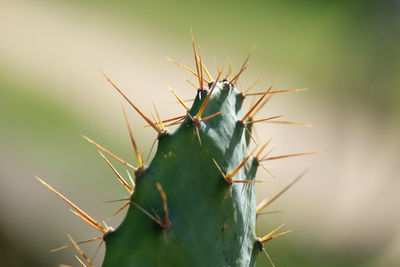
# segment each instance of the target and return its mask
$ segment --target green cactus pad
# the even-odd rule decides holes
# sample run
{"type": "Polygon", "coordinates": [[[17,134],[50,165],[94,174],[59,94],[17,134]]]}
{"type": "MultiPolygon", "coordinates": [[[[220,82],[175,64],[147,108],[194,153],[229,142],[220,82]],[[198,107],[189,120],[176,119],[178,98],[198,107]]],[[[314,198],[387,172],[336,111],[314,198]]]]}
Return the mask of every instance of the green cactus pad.
{"type": "MultiPolygon", "coordinates": [[[[199,88],[191,109],[170,89],[187,111],[185,115],[173,119],[181,125],[173,132],[168,132],[160,120],[155,123],[141,112],[133,103],[107,76],[103,74],[110,83],[149,124],[158,134],[158,144],[156,154],[148,166],[144,166],[132,134],[125,111],[124,114],[139,166],[135,167],[119,158],[84,135],[85,139],[102,151],[135,171],[135,178],[131,187],[112,165],[110,161],[100,152],[125,188],[131,195],[126,204],[114,214],[118,213],[129,204],[129,209],[122,223],[115,230],[97,221],[37,176],[37,180],[66,202],[78,216],[103,235],[78,243],[69,235],[71,241],[87,265],[93,266],[91,260],[83,253],[78,244],[104,239],[106,246],[106,252],[103,267],[156,266],[170,267],[183,266],[236,266],[245,267],[254,266],[258,255],[264,249],[262,244],[291,231],[279,232],[283,224],[262,237],[256,237],[256,219],[260,212],[285,192],[305,174],[303,173],[269,200],[265,199],[256,205],[255,178],[259,164],[265,160],[315,154],[316,152],[301,153],[258,158],[268,143],[264,144],[255,156],[249,150],[253,123],[267,121],[274,123],[295,124],[305,125],[301,123],[273,120],[282,116],[276,116],[256,121],[252,118],[268,100],[267,94],[295,91],[303,91],[301,89],[270,91],[273,86],[263,93],[254,93],[246,95],[261,95],[256,103],[247,111],[243,111],[242,104],[246,94],[239,91],[235,84],[240,75],[247,67],[248,55],[237,75],[229,81],[225,79],[220,82],[221,70],[217,79],[213,80],[204,66],[192,39],[197,73],[172,60],[169,60],[192,73],[199,79],[199,88]],[[209,78],[208,89],[204,88],[203,69],[209,78]]],[[[54,251],[69,247],[64,246],[54,251]]]]}
{"type": "MultiPolygon", "coordinates": [[[[188,116],[176,131],[160,138],[157,151],[152,161],[143,173],[135,179],[136,187],[130,201],[137,205],[131,205],[125,219],[117,229],[106,236],[106,255],[102,266],[249,266],[254,264],[255,250],[260,251],[255,247],[256,237],[255,231],[256,215],[256,207],[255,188],[253,183],[237,183],[227,184],[212,159],[216,160],[225,173],[227,169],[234,170],[248,155],[248,133],[238,122],[244,115],[241,105],[243,97],[233,85],[225,81],[217,83],[204,112],[204,118],[219,111],[221,114],[199,124],[200,145],[192,119],[188,116]],[[160,183],[167,197],[167,203],[171,225],[165,229],[149,217],[141,208],[153,215],[164,219],[163,202],[155,183],[160,183]]],[[[258,161],[252,158],[234,175],[233,180],[253,180],[258,166],[258,161]]],[[[194,117],[209,91],[205,90],[199,92],[189,113],[194,117]]]]}

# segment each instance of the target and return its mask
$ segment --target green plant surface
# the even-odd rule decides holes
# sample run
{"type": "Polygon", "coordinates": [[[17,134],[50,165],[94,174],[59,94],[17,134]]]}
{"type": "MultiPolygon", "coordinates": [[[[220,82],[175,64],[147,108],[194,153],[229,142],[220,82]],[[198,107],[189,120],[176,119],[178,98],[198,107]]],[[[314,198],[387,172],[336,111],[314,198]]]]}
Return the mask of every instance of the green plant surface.
{"type": "MultiPolygon", "coordinates": [[[[119,227],[106,238],[107,251],[104,266],[230,266],[247,266],[254,261],[256,246],[255,222],[256,218],[256,204],[254,183],[239,183],[227,184],[212,159],[216,159],[223,170],[234,170],[249,155],[247,141],[249,135],[238,122],[245,114],[240,107],[243,98],[237,89],[225,82],[219,82],[215,88],[204,112],[204,118],[221,111],[220,115],[201,123],[198,127],[201,145],[196,135],[194,122],[188,116],[175,132],[160,137],[157,152],[149,166],[136,180],[135,191],[131,198],[132,203],[125,219],[119,227]],[[161,184],[166,193],[171,226],[164,230],[135,205],[138,205],[151,212],[151,207],[162,217],[163,203],[156,186],[157,183],[161,184]],[[157,257],[150,256],[157,250],[157,257]]],[[[252,157],[237,173],[234,179],[253,181],[258,164],[252,157]]],[[[199,93],[189,113],[194,117],[207,95],[207,91],[199,93]]]]}

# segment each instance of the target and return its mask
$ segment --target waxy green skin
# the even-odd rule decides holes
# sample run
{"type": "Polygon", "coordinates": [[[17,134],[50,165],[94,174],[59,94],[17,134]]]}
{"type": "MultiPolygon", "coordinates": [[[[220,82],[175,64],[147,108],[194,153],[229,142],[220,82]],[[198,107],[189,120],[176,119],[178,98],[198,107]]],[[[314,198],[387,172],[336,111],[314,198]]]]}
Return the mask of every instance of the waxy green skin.
{"type": "MultiPolygon", "coordinates": [[[[231,173],[249,153],[250,135],[238,121],[243,118],[245,112],[242,108],[243,97],[235,87],[224,81],[217,83],[203,114],[203,118],[220,111],[221,114],[200,124],[199,129],[202,145],[199,143],[192,120],[187,116],[177,130],[159,138],[157,151],[152,161],[142,174],[135,178],[136,187],[130,200],[152,214],[154,209],[160,218],[164,219],[163,202],[155,183],[159,182],[166,194],[171,226],[167,229],[163,229],[136,206],[131,204],[124,220],[118,228],[105,236],[106,246],[106,253],[103,266],[144,266],[254,266],[256,258],[260,250],[257,245],[255,229],[256,221],[256,199],[254,183],[234,183],[229,187],[213,162],[214,158],[225,173],[228,167],[231,173]]],[[[251,157],[232,180],[254,180],[258,165],[257,159],[251,157]]],[[[190,112],[193,118],[210,91],[199,91],[190,112]]]]}

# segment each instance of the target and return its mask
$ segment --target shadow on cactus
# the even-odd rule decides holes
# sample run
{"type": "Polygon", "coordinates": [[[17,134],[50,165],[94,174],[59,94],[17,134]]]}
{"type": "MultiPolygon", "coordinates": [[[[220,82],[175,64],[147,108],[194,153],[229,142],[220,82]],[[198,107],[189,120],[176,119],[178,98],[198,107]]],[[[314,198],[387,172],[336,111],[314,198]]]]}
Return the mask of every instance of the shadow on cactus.
{"type": "MultiPolygon", "coordinates": [[[[313,152],[276,156],[262,155],[269,142],[260,146],[252,135],[252,127],[256,123],[304,124],[278,120],[282,115],[256,120],[255,116],[268,101],[273,94],[300,90],[272,90],[272,85],[263,93],[247,93],[251,88],[242,92],[236,86],[239,77],[246,70],[249,54],[237,75],[231,75],[230,71],[223,77],[223,67],[219,69],[216,78],[212,77],[203,63],[200,53],[192,38],[196,71],[191,70],[176,61],[170,60],[194,75],[198,81],[197,93],[192,106],[188,107],[182,99],[170,88],[186,113],[182,116],[162,121],[158,113],[151,119],[141,112],[129,98],[107,76],[103,74],[110,83],[158,134],[158,145],[156,153],[149,165],[145,166],[137,148],[125,111],[124,113],[130,136],[137,159],[138,167],[129,164],[92,140],[84,136],[87,140],[98,148],[101,155],[114,172],[121,183],[131,196],[113,216],[129,206],[125,219],[115,230],[104,223],[98,222],[38,177],[37,179],[71,206],[75,214],[100,232],[101,236],[79,242],[68,236],[82,257],[76,259],[84,265],[93,266],[90,258],[80,249],[79,244],[95,241],[105,242],[106,250],[103,266],[254,266],[258,254],[263,251],[269,257],[262,244],[291,231],[278,232],[284,225],[279,226],[264,236],[256,237],[256,224],[257,216],[304,175],[303,173],[272,198],[267,198],[257,205],[256,200],[255,185],[261,181],[255,180],[257,170],[263,161],[281,158],[312,154],[313,152]],[[120,162],[135,172],[134,179],[128,171],[128,182],[123,178],[104,154],[120,162]],[[250,96],[259,97],[255,104],[247,111],[242,109],[243,99],[250,96]],[[168,126],[180,124],[174,132],[168,131],[168,126]],[[251,153],[249,147],[252,142],[257,143],[251,153]]],[[[65,246],[52,251],[70,247],[65,246]]]]}

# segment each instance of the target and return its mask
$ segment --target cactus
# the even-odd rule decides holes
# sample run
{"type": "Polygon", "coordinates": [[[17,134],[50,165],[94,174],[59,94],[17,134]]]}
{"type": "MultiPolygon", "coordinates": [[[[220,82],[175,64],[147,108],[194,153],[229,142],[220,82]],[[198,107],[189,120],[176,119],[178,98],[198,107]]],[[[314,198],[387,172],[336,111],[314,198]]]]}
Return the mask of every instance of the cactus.
{"type": "MultiPolygon", "coordinates": [[[[272,91],[272,85],[265,92],[252,94],[240,91],[235,85],[239,77],[247,67],[248,55],[237,75],[232,78],[230,72],[222,79],[222,69],[218,71],[217,79],[213,79],[204,65],[200,55],[193,42],[196,72],[191,70],[177,62],[170,60],[195,75],[199,85],[194,102],[190,109],[174,91],[170,89],[186,112],[183,116],[164,121],[157,114],[158,120],[152,120],[142,113],[132,101],[104,74],[110,83],[147,122],[157,133],[158,146],[154,157],[148,166],[145,166],[137,148],[128,120],[124,111],[126,121],[136,156],[138,167],[133,166],[115,155],[89,138],[84,137],[97,147],[101,155],[112,169],[131,196],[117,213],[129,205],[125,219],[115,230],[98,222],[38,177],[35,177],[70,205],[75,213],[90,225],[101,232],[101,236],[81,242],[100,240],[105,241],[107,251],[102,266],[254,266],[257,256],[263,249],[263,243],[289,232],[278,232],[284,225],[278,227],[266,235],[257,238],[256,231],[257,215],[266,207],[303,176],[301,175],[271,199],[265,199],[257,206],[256,201],[255,184],[262,181],[255,180],[256,172],[262,161],[313,153],[302,153],[273,157],[261,156],[268,142],[250,152],[249,147],[252,140],[252,128],[254,123],[259,122],[294,124],[298,123],[277,120],[280,116],[257,120],[253,118],[274,93],[300,90],[280,90],[272,91]],[[130,184],[122,177],[103,153],[121,162],[134,171],[134,180],[128,173],[130,184]],[[248,95],[260,95],[256,103],[246,112],[242,107],[244,98],[248,95]],[[181,124],[174,132],[168,132],[167,126],[181,124]]],[[[79,247],[79,243],[69,236],[72,243],[79,251],[83,259],[77,259],[92,267],[91,261],[79,247]]]]}

